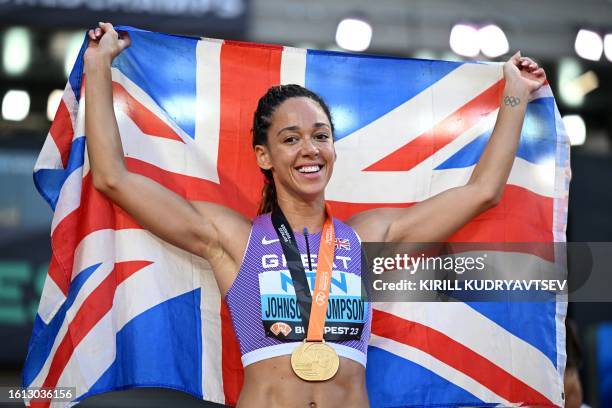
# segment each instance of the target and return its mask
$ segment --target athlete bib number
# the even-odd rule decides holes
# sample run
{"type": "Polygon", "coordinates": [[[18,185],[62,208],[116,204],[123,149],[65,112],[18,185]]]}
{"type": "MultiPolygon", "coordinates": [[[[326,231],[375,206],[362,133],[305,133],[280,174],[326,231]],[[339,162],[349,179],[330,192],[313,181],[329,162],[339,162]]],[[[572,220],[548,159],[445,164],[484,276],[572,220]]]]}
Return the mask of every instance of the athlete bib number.
{"type": "MultiPolygon", "coordinates": [[[[259,274],[259,281],[261,304],[261,316],[266,335],[285,341],[300,341],[304,339],[307,329],[303,325],[302,318],[289,271],[266,271],[259,274]]],[[[362,298],[361,283],[359,276],[347,272],[333,271],[332,275],[330,295],[328,301],[323,335],[325,340],[336,341],[357,340],[361,338],[367,310],[368,303],[362,298]]],[[[306,272],[307,277],[311,291],[314,273],[306,272]]]]}

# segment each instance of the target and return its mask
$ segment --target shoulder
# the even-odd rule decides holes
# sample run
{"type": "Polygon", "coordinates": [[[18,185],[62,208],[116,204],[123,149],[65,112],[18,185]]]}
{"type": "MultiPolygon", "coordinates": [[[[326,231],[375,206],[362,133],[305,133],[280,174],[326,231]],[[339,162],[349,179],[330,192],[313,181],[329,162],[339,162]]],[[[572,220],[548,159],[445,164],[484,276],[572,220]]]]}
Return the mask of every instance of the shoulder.
{"type": "Polygon", "coordinates": [[[336,235],[339,233],[345,233],[343,234],[350,233],[357,234],[358,236],[357,232],[354,227],[347,222],[345,222],[337,218],[333,217],[334,228],[335,230],[336,235]]]}

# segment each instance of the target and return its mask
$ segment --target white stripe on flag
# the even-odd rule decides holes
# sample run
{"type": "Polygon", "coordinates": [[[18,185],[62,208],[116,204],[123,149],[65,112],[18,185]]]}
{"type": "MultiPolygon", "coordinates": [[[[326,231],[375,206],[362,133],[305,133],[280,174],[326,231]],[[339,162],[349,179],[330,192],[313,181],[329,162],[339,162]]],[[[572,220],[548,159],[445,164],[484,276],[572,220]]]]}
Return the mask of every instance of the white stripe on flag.
{"type": "Polygon", "coordinates": [[[389,155],[425,132],[493,85],[501,78],[500,67],[483,64],[463,64],[413,98],[371,123],[359,129],[351,135],[336,142],[336,150],[338,154],[333,176],[327,189],[328,199],[354,203],[378,203],[384,197],[384,203],[401,203],[421,201],[430,189],[431,166],[425,174],[426,166],[417,166],[410,171],[388,172],[364,172],[363,169],[389,155]]]}
{"type": "Polygon", "coordinates": [[[295,84],[305,86],[305,81],[306,59],[307,50],[298,48],[288,47],[283,47],[280,72],[280,84],[295,84]]]}
{"type": "Polygon", "coordinates": [[[202,384],[203,398],[207,400],[222,402],[225,400],[222,372],[222,342],[220,313],[221,299],[220,293],[215,278],[208,262],[201,258],[193,255],[191,256],[193,268],[194,280],[201,288],[200,312],[201,320],[202,352],[202,384]]]}
{"type": "MultiPolygon", "coordinates": [[[[115,329],[112,310],[101,318],[88,334],[77,346],[58,380],[56,387],[76,387],[75,396],[79,397],[87,392],[110,366],[115,360],[116,356],[115,329]]],[[[57,407],[63,407],[63,404],[57,407]]]]}
{"type": "Polygon", "coordinates": [[[77,117],[78,103],[72,87],[69,81],[66,85],[63,92],[62,99],[66,107],[71,119],[72,129],[75,129],[77,117]]]}
{"type": "Polygon", "coordinates": [[[553,238],[554,242],[566,242],[566,235],[568,200],[569,185],[571,178],[571,169],[569,161],[570,155],[570,144],[569,137],[566,132],[564,124],[557,106],[555,104],[555,116],[557,140],[555,155],[556,162],[555,183],[554,187],[556,192],[555,196],[559,198],[554,200],[553,217],[553,238]]]}
{"type": "Polygon", "coordinates": [[[397,355],[422,366],[450,382],[464,389],[479,399],[487,403],[501,403],[507,406],[512,406],[511,403],[483,386],[482,384],[461,372],[426,353],[416,348],[403,344],[399,342],[372,334],[370,342],[371,346],[378,347],[391,353],[397,355]]]}
{"type": "Polygon", "coordinates": [[[73,140],[74,140],[85,135],[85,92],[83,92],[79,101],[79,103],[75,105],[75,111],[76,119],[73,123],[73,140]]]}
{"type": "Polygon", "coordinates": [[[51,235],[52,235],[59,223],[68,215],[80,207],[80,205],[82,186],[83,169],[81,166],[80,168],[73,170],[62,186],[53,217],[51,227],[51,235]]]}
{"type": "Polygon", "coordinates": [[[200,151],[198,156],[190,155],[186,157],[191,161],[188,165],[189,168],[199,168],[205,173],[202,177],[219,184],[219,177],[217,171],[218,154],[220,133],[221,103],[221,87],[220,83],[221,61],[220,57],[223,41],[202,40],[197,43],[196,52],[196,91],[195,114],[195,143],[192,147],[200,151]]]}
{"type": "Polygon", "coordinates": [[[539,164],[535,164],[521,158],[517,157],[514,162],[507,184],[510,184],[522,187],[542,196],[549,197],[555,197],[554,184],[553,182],[554,178],[555,166],[554,157],[550,160],[539,164]]]}
{"type": "Polygon", "coordinates": [[[60,152],[54,140],[49,133],[48,133],[40,153],[35,164],[35,171],[42,169],[62,169],[63,165],[60,152]]]}
{"type": "MultiPolygon", "coordinates": [[[[555,171],[554,166],[554,162],[551,162],[552,166],[548,163],[536,164],[527,161],[521,158],[517,157],[514,162],[507,184],[519,186],[539,195],[546,197],[551,197],[555,194],[550,173],[555,171]]],[[[435,195],[448,189],[466,184],[470,177],[475,165],[469,167],[439,170],[434,171],[432,177],[431,196],[435,195]]]]}
{"type": "Polygon", "coordinates": [[[65,300],[66,298],[64,294],[51,277],[47,274],[42,292],[41,298],[37,312],[39,316],[45,324],[48,324],[55,315],[65,300]]]}

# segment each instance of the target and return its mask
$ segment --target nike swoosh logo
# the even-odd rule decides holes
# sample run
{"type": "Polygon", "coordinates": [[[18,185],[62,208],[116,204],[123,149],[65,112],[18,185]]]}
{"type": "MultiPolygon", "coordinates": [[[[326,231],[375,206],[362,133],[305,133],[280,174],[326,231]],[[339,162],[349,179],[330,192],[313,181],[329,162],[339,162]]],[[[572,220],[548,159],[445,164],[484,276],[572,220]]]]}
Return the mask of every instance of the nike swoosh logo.
{"type": "Polygon", "coordinates": [[[267,240],[265,236],[262,239],[261,243],[264,245],[266,245],[271,244],[275,242],[279,242],[279,239],[273,239],[267,240]]]}

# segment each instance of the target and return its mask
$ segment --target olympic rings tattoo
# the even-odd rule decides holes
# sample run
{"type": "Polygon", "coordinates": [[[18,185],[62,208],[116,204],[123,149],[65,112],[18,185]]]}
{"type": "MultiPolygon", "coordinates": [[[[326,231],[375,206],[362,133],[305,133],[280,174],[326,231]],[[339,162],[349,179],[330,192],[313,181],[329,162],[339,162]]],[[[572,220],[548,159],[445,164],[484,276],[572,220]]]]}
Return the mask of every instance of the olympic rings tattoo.
{"type": "Polygon", "coordinates": [[[520,98],[513,96],[505,96],[503,100],[503,101],[505,105],[509,105],[512,107],[514,107],[520,104],[520,98]]]}

